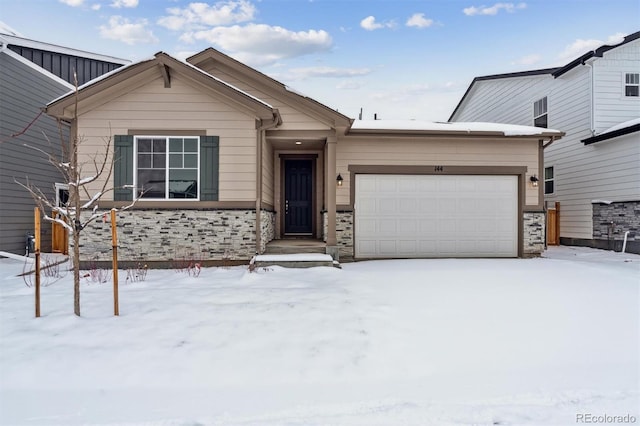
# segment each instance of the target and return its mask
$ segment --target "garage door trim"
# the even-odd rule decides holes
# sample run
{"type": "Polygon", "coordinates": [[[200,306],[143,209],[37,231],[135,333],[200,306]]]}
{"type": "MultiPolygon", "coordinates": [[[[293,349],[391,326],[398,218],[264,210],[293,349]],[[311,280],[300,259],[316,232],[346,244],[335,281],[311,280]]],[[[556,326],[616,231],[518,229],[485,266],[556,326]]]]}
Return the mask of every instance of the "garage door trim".
{"type": "MultiPolygon", "coordinates": [[[[343,206],[343,211],[348,209],[354,212],[354,224],[355,226],[355,211],[354,207],[356,192],[356,174],[399,175],[507,175],[517,176],[518,180],[517,185],[517,234],[517,256],[522,258],[524,245],[523,220],[523,215],[525,199],[525,177],[527,170],[527,166],[449,166],[431,165],[417,166],[409,165],[405,166],[385,165],[349,165],[348,169],[350,173],[350,206],[343,206]]],[[[355,244],[357,236],[357,230],[354,226],[353,233],[353,252],[355,258],[355,244]]]]}

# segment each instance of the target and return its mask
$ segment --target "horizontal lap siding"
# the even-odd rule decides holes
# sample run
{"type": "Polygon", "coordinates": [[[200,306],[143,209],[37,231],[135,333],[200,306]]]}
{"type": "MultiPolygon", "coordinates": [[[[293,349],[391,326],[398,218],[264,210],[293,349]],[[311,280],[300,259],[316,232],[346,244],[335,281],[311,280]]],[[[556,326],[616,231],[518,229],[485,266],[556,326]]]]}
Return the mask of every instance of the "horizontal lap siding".
{"type": "Polygon", "coordinates": [[[640,73],[640,39],[613,50],[605,53],[603,57],[594,63],[596,79],[594,92],[596,109],[595,132],[601,132],[622,122],[640,117],[640,97],[628,97],[624,96],[625,73],[640,73]]]}
{"type": "MultiPolygon", "coordinates": [[[[220,201],[255,201],[256,140],[255,119],[251,116],[234,109],[226,103],[224,99],[219,100],[189,84],[179,75],[173,74],[170,88],[165,88],[162,78],[158,78],[81,116],[79,134],[83,140],[81,154],[82,161],[91,162],[92,153],[104,152],[105,140],[108,135],[126,134],[131,129],[206,130],[206,135],[220,136],[220,201]]],[[[102,182],[95,182],[91,189],[96,192],[101,186],[102,182]]],[[[85,165],[86,176],[91,173],[85,165]]],[[[112,199],[111,193],[107,198],[112,199]]]]}
{"type": "MultiPolygon", "coordinates": [[[[14,182],[14,177],[24,182],[28,176],[30,182],[36,185],[50,200],[55,201],[54,183],[64,180],[56,168],[49,164],[44,154],[24,146],[25,143],[49,153],[58,153],[61,142],[56,121],[44,114],[24,133],[14,139],[9,136],[23,130],[37,117],[42,107],[49,101],[67,92],[68,88],[9,56],[0,53],[0,133],[0,184],[0,250],[23,254],[25,246],[25,232],[33,230],[33,215],[34,201],[28,192],[14,182]],[[43,133],[50,139],[50,146],[43,133]]],[[[42,227],[43,231],[43,250],[50,250],[51,225],[44,223],[42,227]]]]}
{"type": "MultiPolygon", "coordinates": [[[[538,142],[534,140],[470,141],[451,139],[438,141],[410,140],[373,140],[358,140],[340,141],[337,146],[337,170],[345,179],[342,187],[337,188],[337,204],[342,205],[350,204],[350,175],[348,171],[349,165],[397,165],[490,166],[523,166],[528,168],[528,175],[537,173],[538,167],[538,142]]],[[[526,205],[538,205],[538,191],[527,184],[526,205]]]]}
{"type": "Polygon", "coordinates": [[[216,77],[252,95],[278,109],[283,121],[282,125],[277,128],[280,130],[326,130],[330,128],[316,119],[299,111],[296,106],[292,106],[284,102],[284,101],[266,93],[264,89],[260,89],[257,84],[252,85],[244,81],[238,80],[235,76],[228,74],[216,69],[211,70],[206,68],[204,69],[216,77]]]}

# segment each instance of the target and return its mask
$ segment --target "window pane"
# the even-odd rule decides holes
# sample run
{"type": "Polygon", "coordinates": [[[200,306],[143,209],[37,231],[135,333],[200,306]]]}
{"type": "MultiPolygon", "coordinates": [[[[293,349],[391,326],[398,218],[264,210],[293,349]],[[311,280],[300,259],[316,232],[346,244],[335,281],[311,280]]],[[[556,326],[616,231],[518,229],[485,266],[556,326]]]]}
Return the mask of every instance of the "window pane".
{"type": "Polygon", "coordinates": [[[542,100],[542,113],[546,113],[547,111],[547,97],[544,97],[542,100]]]}
{"type": "Polygon", "coordinates": [[[179,169],[170,171],[169,192],[169,198],[197,198],[197,170],[187,170],[179,169]]]}
{"type": "Polygon", "coordinates": [[[151,168],[151,155],[147,154],[138,154],[137,163],[138,168],[151,168]]]}
{"type": "Polygon", "coordinates": [[[547,181],[545,182],[544,193],[546,194],[550,194],[554,192],[554,182],[552,179],[551,181],[547,181]]]}
{"type": "Polygon", "coordinates": [[[165,198],[165,170],[138,170],[138,190],[142,192],[141,198],[165,198]]]}
{"type": "Polygon", "coordinates": [[[631,96],[638,97],[640,94],[640,87],[638,86],[626,86],[625,89],[625,96],[631,96]]]}
{"type": "Polygon", "coordinates": [[[182,162],[182,154],[170,154],[170,158],[169,167],[172,168],[181,168],[183,167],[182,162]]]}
{"type": "Polygon", "coordinates": [[[160,168],[165,169],[166,156],[163,152],[163,154],[154,154],[153,157],[153,168],[160,168]]]}
{"type": "Polygon", "coordinates": [[[170,152],[182,152],[182,139],[170,138],[172,139],[169,139],[170,148],[170,152]]]}
{"type": "Polygon", "coordinates": [[[554,172],[553,167],[548,167],[546,168],[545,169],[545,179],[553,179],[554,175],[554,172]]]}
{"type": "Polygon", "coordinates": [[[534,126],[537,127],[547,128],[548,124],[547,123],[547,114],[544,114],[534,119],[534,126]]]}
{"type": "Polygon", "coordinates": [[[197,153],[198,149],[198,139],[184,139],[184,152],[192,152],[197,153]]]}
{"type": "Polygon", "coordinates": [[[156,153],[162,153],[166,152],[166,139],[154,139],[153,142],[153,152],[156,153]]]}
{"type": "Polygon", "coordinates": [[[184,167],[187,168],[197,168],[197,158],[198,160],[197,154],[185,154],[184,157],[184,167]]]}
{"type": "Polygon", "coordinates": [[[640,74],[628,73],[625,76],[626,85],[627,84],[639,84],[640,82],[640,74]]]}
{"type": "Polygon", "coordinates": [[[151,139],[138,139],[138,152],[151,152],[151,143],[152,143],[151,139]]]}

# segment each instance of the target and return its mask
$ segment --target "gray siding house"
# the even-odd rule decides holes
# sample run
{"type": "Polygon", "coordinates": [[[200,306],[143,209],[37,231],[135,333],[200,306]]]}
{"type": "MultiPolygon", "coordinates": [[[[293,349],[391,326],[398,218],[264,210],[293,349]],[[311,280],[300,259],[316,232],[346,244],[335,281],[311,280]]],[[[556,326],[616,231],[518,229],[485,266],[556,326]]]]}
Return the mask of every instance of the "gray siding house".
{"type": "Polygon", "coordinates": [[[559,229],[548,232],[559,237],[559,244],[621,250],[627,238],[626,251],[640,253],[640,31],[626,36],[619,44],[602,46],[581,56],[561,67],[505,74],[476,77],[449,119],[453,122],[486,121],[553,128],[565,132],[566,136],[544,149],[544,171],[537,176],[543,189],[546,207],[552,210],[559,202],[559,229]]]}
{"type": "MultiPolygon", "coordinates": [[[[25,181],[27,177],[51,199],[59,195],[64,196],[65,187],[56,168],[49,164],[45,156],[25,144],[49,153],[60,152],[60,132],[56,120],[40,112],[47,102],[68,92],[73,89],[73,71],[77,70],[79,85],[129,62],[121,59],[90,53],[0,33],[0,200],[0,250],[21,255],[25,252],[26,234],[33,231],[33,213],[34,203],[30,195],[13,180],[25,181]]],[[[52,247],[51,239],[52,231],[51,225],[42,224],[42,250],[48,252],[52,247]]]]}

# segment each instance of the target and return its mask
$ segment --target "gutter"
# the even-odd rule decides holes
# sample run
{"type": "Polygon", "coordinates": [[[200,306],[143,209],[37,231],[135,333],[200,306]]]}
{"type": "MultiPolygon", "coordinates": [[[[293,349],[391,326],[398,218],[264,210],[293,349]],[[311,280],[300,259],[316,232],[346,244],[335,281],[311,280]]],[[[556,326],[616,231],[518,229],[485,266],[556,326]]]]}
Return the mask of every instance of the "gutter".
{"type": "Polygon", "coordinates": [[[274,128],[282,124],[282,119],[277,109],[274,109],[272,119],[266,122],[266,123],[261,119],[256,129],[257,134],[256,137],[257,144],[256,151],[256,199],[255,203],[256,219],[255,221],[256,225],[255,235],[256,247],[256,254],[260,254],[261,244],[261,216],[262,194],[262,171],[263,167],[262,156],[266,130],[274,128]]]}

